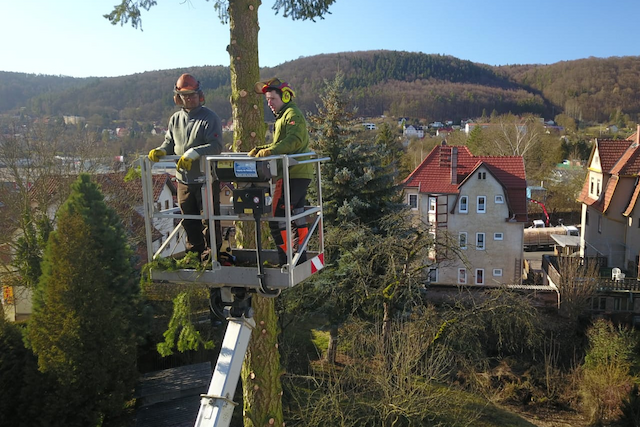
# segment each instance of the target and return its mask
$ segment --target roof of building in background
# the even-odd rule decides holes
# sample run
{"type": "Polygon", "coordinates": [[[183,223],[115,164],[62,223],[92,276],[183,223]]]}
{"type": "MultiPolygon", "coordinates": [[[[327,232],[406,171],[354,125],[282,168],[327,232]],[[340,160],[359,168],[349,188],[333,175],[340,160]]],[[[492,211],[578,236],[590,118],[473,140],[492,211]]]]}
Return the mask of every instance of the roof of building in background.
{"type": "MultiPolygon", "coordinates": [[[[610,206],[620,179],[627,177],[634,178],[640,176],[640,132],[636,132],[625,140],[596,140],[589,162],[589,168],[597,151],[599,155],[601,168],[604,180],[604,187],[598,197],[591,197],[591,183],[588,176],[578,197],[578,201],[592,207],[600,212],[606,212],[610,206]]],[[[635,186],[634,191],[629,195],[623,197],[629,197],[623,215],[627,216],[631,214],[640,194],[639,186],[635,186]]]]}

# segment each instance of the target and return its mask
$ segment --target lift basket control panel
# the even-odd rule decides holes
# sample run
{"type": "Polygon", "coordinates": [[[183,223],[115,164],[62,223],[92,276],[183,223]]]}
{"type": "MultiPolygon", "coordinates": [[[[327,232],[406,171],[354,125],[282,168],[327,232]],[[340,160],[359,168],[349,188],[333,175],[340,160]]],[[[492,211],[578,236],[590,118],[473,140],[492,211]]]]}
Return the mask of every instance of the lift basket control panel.
{"type": "Polygon", "coordinates": [[[216,161],[216,173],[219,180],[224,181],[257,182],[263,182],[267,181],[274,175],[276,166],[274,161],[266,160],[258,160],[250,157],[248,160],[220,160],[216,161]]]}

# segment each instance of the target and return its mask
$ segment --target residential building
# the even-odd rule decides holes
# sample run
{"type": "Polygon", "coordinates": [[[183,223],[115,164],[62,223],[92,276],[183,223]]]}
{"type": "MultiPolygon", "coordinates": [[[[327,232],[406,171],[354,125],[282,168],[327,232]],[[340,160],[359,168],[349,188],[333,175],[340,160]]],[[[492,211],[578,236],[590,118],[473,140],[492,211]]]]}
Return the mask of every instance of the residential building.
{"type": "Polygon", "coordinates": [[[473,156],[465,146],[449,146],[443,142],[441,146],[436,146],[416,169],[405,180],[405,193],[406,201],[416,213],[420,219],[429,224],[437,244],[431,258],[430,283],[468,285],[521,284],[523,255],[523,228],[528,219],[524,162],[521,156],[492,157],[488,156],[473,156]]]}
{"type": "Polygon", "coordinates": [[[638,131],[625,140],[600,140],[596,139],[588,163],[588,172],[578,201],[582,203],[580,250],[581,257],[606,257],[608,268],[619,268],[626,273],[627,277],[638,277],[638,266],[640,250],[640,207],[637,202],[640,191],[639,181],[640,173],[640,125],[638,131]]]}
{"type": "Polygon", "coordinates": [[[415,137],[419,138],[423,138],[424,136],[424,128],[421,126],[420,126],[407,125],[403,126],[403,136],[407,138],[415,137]]]}

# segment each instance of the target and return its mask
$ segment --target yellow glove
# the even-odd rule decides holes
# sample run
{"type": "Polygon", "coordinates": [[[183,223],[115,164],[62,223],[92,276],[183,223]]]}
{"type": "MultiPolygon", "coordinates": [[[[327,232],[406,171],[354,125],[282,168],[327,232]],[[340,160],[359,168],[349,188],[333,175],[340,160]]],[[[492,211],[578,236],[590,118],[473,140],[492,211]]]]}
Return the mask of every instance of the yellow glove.
{"type": "Polygon", "coordinates": [[[178,170],[183,169],[187,171],[190,171],[193,161],[199,158],[201,156],[192,148],[184,153],[178,161],[176,166],[178,170]]]}
{"type": "Polygon", "coordinates": [[[163,149],[158,148],[150,150],[148,157],[152,162],[157,162],[161,159],[160,158],[165,156],[167,152],[163,149]]]}
{"type": "Polygon", "coordinates": [[[184,157],[183,155],[178,161],[176,166],[178,170],[182,169],[188,171],[190,171],[192,164],[193,160],[184,157]]]}
{"type": "Polygon", "coordinates": [[[254,148],[248,152],[247,155],[250,157],[255,157],[256,154],[258,150],[256,149],[258,148],[254,148]]]}
{"type": "Polygon", "coordinates": [[[266,157],[271,155],[271,150],[267,149],[260,149],[255,156],[256,157],[266,157]]]}

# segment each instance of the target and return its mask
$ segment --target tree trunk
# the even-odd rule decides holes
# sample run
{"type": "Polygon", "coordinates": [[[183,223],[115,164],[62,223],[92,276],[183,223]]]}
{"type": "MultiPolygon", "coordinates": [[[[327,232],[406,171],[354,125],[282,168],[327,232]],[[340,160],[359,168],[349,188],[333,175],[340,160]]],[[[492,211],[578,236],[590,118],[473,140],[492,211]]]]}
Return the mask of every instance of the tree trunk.
{"type": "Polygon", "coordinates": [[[384,355],[386,364],[388,368],[391,368],[391,361],[392,357],[391,352],[391,325],[392,311],[391,302],[386,299],[383,303],[383,314],[382,337],[382,342],[384,346],[384,355]]]}
{"type": "Polygon", "coordinates": [[[259,30],[258,15],[258,9],[261,4],[260,0],[229,0],[230,43],[227,48],[230,55],[230,69],[232,94],[231,99],[232,112],[235,128],[233,146],[233,151],[248,151],[255,146],[264,144],[266,129],[264,119],[263,96],[254,92],[254,84],[260,80],[258,53],[258,34],[259,30]]]}
{"type": "Polygon", "coordinates": [[[339,330],[337,325],[332,325],[330,329],[330,339],[327,350],[326,361],[330,364],[334,365],[336,362],[337,349],[338,341],[338,332],[339,330]]]}
{"type": "Polygon", "coordinates": [[[278,347],[278,324],[275,309],[275,299],[255,296],[253,299],[254,317],[256,321],[256,327],[253,331],[242,370],[243,394],[244,412],[243,410],[244,427],[283,426],[282,397],[280,358],[278,347]]]}
{"type": "MultiPolygon", "coordinates": [[[[230,55],[231,97],[232,113],[235,127],[233,146],[233,151],[247,151],[256,146],[264,144],[266,128],[264,121],[263,96],[254,92],[254,84],[260,80],[258,53],[258,9],[261,4],[261,0],[229,0],[230,43],[227,49],[230,55]]],[[[274,300],[255,296],[252,300],[257,326],[252,334],[241,374],[243,387],[244,427],[283,426],[281,372],[279,351],[277,345],[278,331],[274,300]]],[[[241,231],[239,231],[238,241],[243,241],[241,231]]],[[[249,239],[253,236],[244,236],[249,239]]]]}

